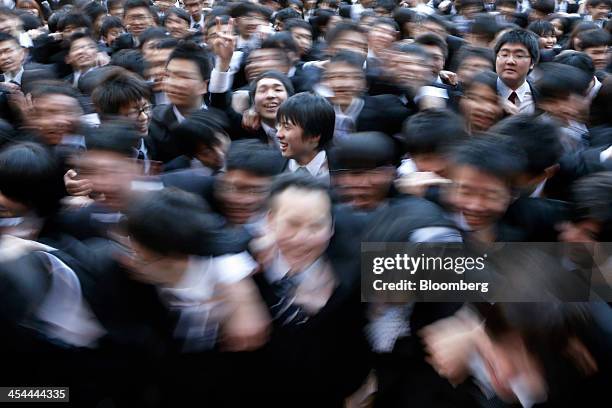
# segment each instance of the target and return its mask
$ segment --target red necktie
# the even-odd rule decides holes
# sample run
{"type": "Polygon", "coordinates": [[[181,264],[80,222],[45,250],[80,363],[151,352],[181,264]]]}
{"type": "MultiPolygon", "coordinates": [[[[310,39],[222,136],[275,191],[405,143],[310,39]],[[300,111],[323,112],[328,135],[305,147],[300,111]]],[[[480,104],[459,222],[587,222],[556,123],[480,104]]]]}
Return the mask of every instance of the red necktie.
{"type": "Polygon", "coordinates": [[[516,105],[516,100],[517,102],[518,97],[517,93],[513,91],[509,96],[508,99],[510,102],[516,105]]]}

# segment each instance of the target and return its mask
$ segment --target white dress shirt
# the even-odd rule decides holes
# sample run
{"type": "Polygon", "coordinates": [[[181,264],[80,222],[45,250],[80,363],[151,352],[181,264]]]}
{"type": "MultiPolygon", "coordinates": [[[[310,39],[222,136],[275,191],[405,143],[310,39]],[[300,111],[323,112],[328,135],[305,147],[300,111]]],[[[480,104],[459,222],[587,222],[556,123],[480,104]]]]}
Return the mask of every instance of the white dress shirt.
{"type": "Polygon", "coordinates": [[[291,172],[295,172],[301,167],[303,167],[314,177],[329,184],[330,181],[329,176],[329,170],[327,160],[326,152],[322,150],[307,164],[304,166],[299,165],[294,159],[290,159],[288,163],[288,170],[291,172]]]}
{"type": "Polygon", "coordinates": [[[8,83],[12,81],[13,82],[18,84],[21,85],[22,77],[24,70],[23,66],[21,66],[20,69],[14,76],[7,72],[4,73],[4,83],[8,83]]]}

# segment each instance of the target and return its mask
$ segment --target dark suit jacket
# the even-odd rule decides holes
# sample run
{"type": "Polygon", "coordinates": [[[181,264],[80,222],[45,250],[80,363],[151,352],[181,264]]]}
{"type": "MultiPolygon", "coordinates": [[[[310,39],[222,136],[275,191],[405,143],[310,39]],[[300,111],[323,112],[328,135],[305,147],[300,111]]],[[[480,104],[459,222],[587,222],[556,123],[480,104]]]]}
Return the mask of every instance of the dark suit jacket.
{"type": "Polygon", "coordinates": [[[385,133],[390,136],[400,132],[404,121],[410,116],[411,112],[406,106],[404,106],[398,97],[394,95],[384,95],[372,96],[366,95],[364,98],[364,106],[357,119],[356,128],[356,132],[377,131],[385,133]]]}

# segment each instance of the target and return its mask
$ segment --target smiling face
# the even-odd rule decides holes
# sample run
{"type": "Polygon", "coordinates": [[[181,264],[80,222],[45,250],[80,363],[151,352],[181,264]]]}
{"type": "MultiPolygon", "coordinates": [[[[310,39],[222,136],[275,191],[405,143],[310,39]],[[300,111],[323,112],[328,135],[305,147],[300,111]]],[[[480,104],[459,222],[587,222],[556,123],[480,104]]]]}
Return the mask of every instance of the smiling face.
{"type": "Polygon", "coordinates": [[[128,31],[135,36],[139,36],[142,32],[148,28],[155,26],[155,21],[149,9],[142,7],[135,7],[137,8],[132,8],[125,12],[123,21],[125,26],[128,31]]]}
{"type": "Polygon", "coordinates": [[[201,96],[207,92],[207,81],[204,81],[197,64],[190,60],[175,58],[168,62],[166,69],[166,75],[164,79],[164,89],[171,103],[179,107],[191,107],[201,96]]]}
{"type": "Polygon", "coordinates": [[[173,38],[179,39],[183,38],[188,34],[189,26],[189,22],[186,21],[174,14],[169,14],[166,18],[164,24],[165,27],[173,38]]]}
{"type": "Polygon", "coordinates": [[[533,67],[533,61],[526,46],[518,43],[506,43],[498,51],[496,59],[496,71],[499,76],[506,86],[514,90],[521,86],[524,83],[529,72],[533,67]]]}
{"type": "Polygon", "coordinates": [[[555,34],[552,32],[544,34],[541,35],[538,40],[540,49],[553,49],[557,42],[557,38],[555,34]]]}
{"type": "Polygon", "coordinates": [[[287,91],[282,83],[278,79],[270,78],[264,78],[258,81],[254,97],[254,104],[255,110],[260,116],[264,122],[271,126],[275,126],[277,112],[279,107],[288,97],[287,91]]]}
{"type": "Polygon", "coordinates": [[[304,136],[304,131],[299,125],[295,124],[290,120],[286,118],[279,118],[277,125],[277,135],[281,152],[284,157],[295,159],[300,164],[309,162],[316,154],[320,136],[308,138],[304,136]]]}
{"type": "Polygon", "coordinates": [[[87,37],[85,38],[80,38],[71,43],[69,52],[66,60],[75,70],[84,71],[96,65],[96,59],[98,51],[96,44],[91,38],[87,37]]]}
{"type": "Polygon", "coordinates": [[[471,132],[478,132],[485,131],[495,124],[503,116],[503,110],[499,102],[499,98],[496,92],[488,86],[480,83],[475,83],[466,90],[464,96],[460,101],[460,109],[465,118],[471,132]]]}
{"type": "Polygon", "coordinates": [[[82,112],[81,106],[77,100],[69,96],[61,94],[50,94],[38,97],[33,100],[33,107],[32,114],[28,116],[27,123],[29,127],[35,129],[36,133],[40,136],[45,144],[52,145],[56,145],[61,142],[63,136],[74,133],[79,123],[80,116],[82,112]]]}

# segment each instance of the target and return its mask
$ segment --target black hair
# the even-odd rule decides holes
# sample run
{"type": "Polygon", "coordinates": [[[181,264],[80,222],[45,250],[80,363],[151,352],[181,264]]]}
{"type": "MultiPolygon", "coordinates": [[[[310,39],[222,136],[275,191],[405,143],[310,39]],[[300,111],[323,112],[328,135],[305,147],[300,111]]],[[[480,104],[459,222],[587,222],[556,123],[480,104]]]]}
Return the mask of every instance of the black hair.
{"type": "Polygon", "coordinates": [[[325,28],[329,22],[332,17],[336,15],[332,10],[322,9],[316,9],[313,15],[309,21],[312,25],[313,31],[313,38],[317,39],[324,34],[325,28]]]}
{"type": "Polygon", "coordinates": [[[592,102],[590,112],[589,121],[590,127],[604,125],[608,126],[612,115],[612,77],[608,76],[602,83],[602,86],[592,102]]]}
{"type": "Polygon", "coordinates": [[[119,114],[120,109],[128,104],[139,101],[142,99],[149,99],[150,95],[150,90],[148,84],[143,80],[137,76],[125,70],[117,70],[117,72],[111,74],[93,91],[92,98],[92,102],[101,116],[115,115],[119,114]]]}
{"type": "Polygon", "coordinates": [[[576,37],[579,42],[575,45],[582,50],[593,47],[606,46],[610,45],[610,33],[603,29],[594,29],[580,32],[576,37]]]}
{"type": "Polygon", "coordinates": [[[440,153],[461,142],[467,138],[465,126],[461,117],[452,111],[445,109],[430,109],[412,116],[404,122],[401,134],[397,136],[404,150],[410,154],[440,153]]]}
{"type": "Polygon", "coordinates": [[[601,4],[603,4],[611,8],[612,8],[612,0],[587,0],[586,5],[588,7],[596,7],[601,4]]]}
{"type": "Polygon", "coordinates": [[[601,172],[592,174],[577,180],[572,187],[572,192],[574,201],[575,217],[578,220],[592,219],[605,224],[612,224],[612,172],[601,172]]]}
{"type": "Polygon", "coordinates": [[[218,221],[209,211],[208,207],[202,198],[190,193],[174,188],[168,188],[144,193],[131,202],[126,213],[127,218],[126,227],[131,237],[138,243],[158,254],[167,256],[188,255],[204,255],[208,246],[213,244],[213,240],[220,225],[218,221]]]}
{"type": "Polygon", "coordinates": [[[125,29],[122,22],[120,18],[113,16],[107,16],[109,17],[105,17],[101,25],[100,31],[100,35],[102,36],[106,36],[111,29],[117,28],[121,28],[125,29]]]}
{"type": "Polygon", "coordinates": [[[60,21],[67,12],[62,10],[58,10],[50,15],[47,21],[47,25],[50,33],[58,32],[59,30],[59,23],[60,21]]]}
{"type": "Polygon", "coordinates": [[[397,7],[397,4],[395,0],[377,0],[375,3],[375,8],[381,8],[390,13],[397,7]]]}
{"type": "Polygon", "coordinates": [[[461,66],[462,62],[463,62],[470,58],[479,58],[487,61],[491,64],[491,68],[494,69],[495,67],[495,54],[491,49],[482,47],[462,46],[453,58],[451,68],[455,73],[461,66]]]}
{"type": "Polygon", "coordinates": [[[448,57],[448,46],[445,40],[438,35],[433,33],[427,33],[419,36],[415,39],[415,43],[426,46],[435,46],[441,49],[445,59],[448,57]]]}
{"type": "Polygon", "coordinates": [[[289,172],[288,173],[284,173],[276,177],[272,183],[267,200],[267,207],[271,209],[274,199],[288,189],[294,188],[311,192],[321,192],[331,200],[329,193],[329,189],[327,185],[314,177],[310,175],[305,175],[289,172]]]}
{"type": "Polygon", "coordinates": [[[393,50],[400,53],[414,55],[419,57],[427,61],[431,61],[431,56],[424,48],[417,44],[412,43],[408,44],[404,43],[397,43],[392,46],[393,50]]]}
{"type": "Polygon", "coordinates": [[[465,7],[475,5],[480,5],[481,7],[481,11],[484,7],[483,2],[480,0],[460,0],[456,1],[455,6],[458,11],[462,10],[465,7]]]}
{"type": "Polygon", "coordinates": [[[488,87],[495,92],[497,92],[497,82],[498,76],[494,72],[490,71],[484,71],[477,74],[464,84],[464,91],[469,89],[474,85],[479,84],[484,85],[488,87]]]}
{"type": "Polygon", "coordinates": [[[496,44],[494,50],[496,55],[498,54],[500,49],[506,44],[521,44],[526,47],[531,57],[531,63],[535,65],[538,61],[540,56],[538,37],[532,32],[522,29],[513,29],[503,34],[496,44]]]}
{"type": "Polygon", "coordinates": [[[210,79],[210,75],[212,70],[212,65],[210,57],[207,50],[191,40],[181,40],[169,56],[168,63],[174,59],[181,59],[194,62],[197,66],[201,74],[202,80],[206,81],[210,79]]]}
{"type": "Polygon", "coordinates": [[[294,19],[298,19],[302,17],[300,13],[293,9],[288,7],[289,8],[286,8],[282,9],[275,13],[274,17],[274,21],[277,22],[279,21],[284,22],[287,20],[294,19]]]}
{"type": "Polygon", "coordinates": [[[126,0],[124,4],[123,5],[124,12],[124,16],[132,9],[138,8],[142,8],[146,9],[154,20],[156,19],[156,14],[152,8],[147,0],[126,0]]]}
{"type": "Polygon", "coordinates": [[[372,27],[379,25],[386,25],[392,27],[397,33],[400,29],[398,23],[393,19],[389,17],[379,17],[371,24],[371,28],[372,27]]]}
{"type": "Polygon", "coordinates": [[[563,152],[563,148],[560,139],[560,128],[551,122],[537,121],[532,115],[526,114],[520,114],[506,118],[492,127],[488,132],[504,135],[510,138],[511,141],[524,150],[527,158],[526,172],[533,176],[539,175],[548,168],[558,163],[563,152]]]}
{"type": "Polygon", "coordinates": [[[207,147],[211,148],[219,145],[221,141],[217,136],[218,133],[225,134],[224,128],[228,126],[227,121],[220,115],[215,112],[209,111],[203,112],[199,111],[192,114],[176,127],[171,130],[172,136],[178,140],[180,150],[192,158],[197,151],[199,146],[203,144],[207,147]]]}
{"type": "Polygon", "coordinates": [[[517,4],[518,4],[518,0],[496,0],[495,3],[497,8],[498,7],[505,5],[511,6],[515,8],[516,8],[517,4]]]}
{"type": "Polygon", "coordinates": [[[78,28],[85,28],[90,31],[92,27],[92,21],[84,14],[75,12],[71,12],[65,14],[61,16],[58,22],[58,31],[64,31],[68,26],[72,26],[78,28]]]}
{"type": "Polygon", "coordinates": [[[166,30],[162,27],[149,27],[141,33],[142,34],[138,37],[140,41],[140,49],[148,41],[156,39],[162,39],[169,38],[169,35],[166,30]]]}
{"type": "Polygon", "coordinates": [[[251,103],[254,103],[254,98],[257,88],[259,81],[266,78],[270,78],[275,79],[282,83],[287,93],[288,97],[290,97],[295,93],[294,88],[289,78],[284,74],[278,71],[268,71],[261,74],[256,78],[249,84],[249,95],[251,103]]]}
{"type": "Polygon", "coordinates": [[[454,149],[451,155],[451,161],[454,166],[469,166],[505,182],[508,186],[512,186],[515,179],[519,174],[523,172],[527,163],[525,153],[517,146],[512,143],[507,137],[487,135],[485,134],[467,141],[454,149]]]}
{"type": "Polygon", "coordinates": [[[292,29],[297,28],[302,28],[308,30],[312,35],[312,25],[308,22],[304,20],[300,19],[290,19],[285,22],[284,29],[284,31],[291,32],[292,29]]]}
{"type": "Polygon", "coordinates": [[[538,66],[537,78],[534,85],[539,94],[539,100],[565,98],[569,97],[570,94],[580,95],[585,96],[593,77],[588,75],[579,69],[572,66],[552,62],[550,63],[543,63],[538,66]]]}
{"type": "Polygon", "coordinates": [[[303,129],[303,138],[312,138],[320,135],[320,139],[317,148],[322,151],[332,139],[335,126],[335,112],[333,107],[324,97],[305,92],[291,96],[279,108],[277,115],[277,120],[279,123],[285,120],[289,121],[294,125],[303,129]]]}
{"type": "Polygon", "coordinates": [[[349,51],[342,51],[331,57],[327,66],[331,64],[338,63],[344,63],[360,70],[364,76],[363,68],[365,60],[365,57],[359,54],[349,51]]]}
{"type": "Polygon", "coordinates": [[[484,36],[488,42],[493,41],[496,35],[500,30],[502,28],[495,18],[496,17],[489,14],[480,14],[475,17],[474,21],[470,27],[470,33],[477,35],[484,36]]]}
{"type": "Polygon", "coordinates": [[[115,121],[111,123],[104,123],[99,127],[91,131],[86,137],[86,144],[89,151],[103,151],[115,153],[128,158],[134,157],[134,151],[141,139],[141,136],[133,124],[126,121],[115,121]]]}
{"type": "Polygon", "coordinates": [[[166,21],[166,20],[169,15],[173,14],[177,17],[187,22],[188,26],[190,24],[191,20],[189,13],[185,10],[181,8],[178,8],[173,6],[169,8],[166,12],[164,19],[164,26],[166,21]]]}
{"type": "Polygon", "coordinates": [[[555,0],[532,0],[530,5],[532,9],[540,12],[545,15],[552,14],[555,10],[555,0]]]}
{"type": "Polygon", "coordinates": [[[153,48],[158,50],[165,49],[175,49],[179,42],[180,41],[176,39],[171,37],[166,37],[168,38],[163,38],[158,41],[154,46],[153,48]]]}
{"type": "Polygon", "coordinates": [[[17,45],[21,47],[21,46],[18,39],[9,34],[4,32],[0,32],[0,42],[12,41],[13,42],[17,45]]]}
{"type": "Polygon", "coordinates": [[[80,32],[76,32],[69,37],[68,42],[68,49],[69,51],[72,46],[72,44],[78,40],[83,39],[87,39],[97,46],[96,41],[88,34],[90,33],[80,32]]]}
{"type": "Polygon", "coordinates": [[[37,86],[33,87],[31,94],[33,99],[39,98],[50,95],[62,95],[67,96],[74,99],[78,101],[79,99],[79,95],[77,91],[72,87],[64,82],[58,81],[42,81],[37,83],[37,86]]]}
{"type": "Polygon", "coordinates": [[[351,31],[366,36],[367,34],[366,30],[357,23],[346,21],[344,21],[339,23],[329,31],[326,35],[326,41],[329,47],[333,43],[337,39],[346,33],[351,31]]]}
{"type": "Polygon", "coordinates": [[[249,2],[240,2],[233,7],[230,15],[234,18],[242,17],[249,14],[258,14],[265,18],[265,19],[269,21],[272,14],[268,8],[249,2]]]}
{"type": "Polygon", "coordinates": [[[282,173],[285,163],[285,161],[277,148],[266,145],[257,140],[243,140],[233,141],[227,154],[226,167],[227,171],[236,170],[242,170],[261,177],[272,177],[282,173]]]}
{"type": "Polygon", "coordinates": [[[4,196],[27,206],[34,210],[39,216],[49,216],[60,208],[60,200],[64,194],[64,189],[59,165],[51,153],[41,145],[33,143],[23,143],[10,146],[0,152],[0,190],[4,196]]]}
{"type": "Polygon", "coordinates": [[[81,9],[84,14],[93,22],[95,22],[97,18],[101,16],[106,14],[106,9],[99,3],[94,1],[90,1],[84,5],[81,9]]]}
{"type": "Polygon", "coordinates": [[[393,139],[389,136],[381,132],[361,132],[351,134],[350,137],[336,140],[331,148],[328,152],[329,171],[344,170],[349,169],[356,170],[375,169],[382,166],[395,166],[398,162],[399,156],[397,146],[393,139]]]}
{"type": "Polygon", "coordinates": [[[542,20],[538,20],[531,23],[526,29],[530,31],[541,37],[552,35],[555,36],[555,29],[552,23],[548,21],[542,20]]]}
{"type": "Polygon", "coordinates": [[[286,52],[291,52],[298,53],[299,49],[297,44],[289,32],[283,31],[284,32],[279,32],[269,35],[262,43],[260,48],[277,48],[282,50],[286,52]]]}
{"type": "Polygon", "coordinates": [[[117,66],[124,68],[131,72],[135,73],[141,77],[144,77],[145,63],[144,57],[139,50],[133,49],[124,49],[116,52],[112,54],[111,60],[111,64],[117,66]]]}
{"type": "Polygon", "coordinates": [[[568,44],[568,48],[572,49],[576,49],[576,45],[575,41],[577,36],[582,32],[586,31],[600,29],[594,22],[590,21],[583,21],[574,25],[569,37],[568,44]]]}
{"type": "Polygon", "coordinates": [[[593,77],[595,74],[595,68],[592,59],[585,53],[573,50],[566,50],[557,55],[553,60],[553,62],[562,64],[572,66],[579,69],[585,73],[590,77],[593,77]]]}

